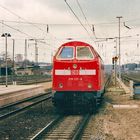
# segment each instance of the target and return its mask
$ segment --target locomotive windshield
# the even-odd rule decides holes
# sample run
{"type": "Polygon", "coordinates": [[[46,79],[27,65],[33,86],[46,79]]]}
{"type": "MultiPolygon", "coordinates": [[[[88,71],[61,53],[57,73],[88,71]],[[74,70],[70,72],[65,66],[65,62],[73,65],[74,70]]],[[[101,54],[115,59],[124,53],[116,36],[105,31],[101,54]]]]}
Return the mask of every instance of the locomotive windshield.
{"type": "Polygon", "coordinates": [[[82,59],[83,60],[88,59],[86,60],[90,59],[93,59],[93,55],[89,47],[81,46],[77,46],[77,59],[82,59]]]}
{"type": "Polygon", "coordinates": [[[62,48],[62,49],[58,55],[57,57],[61,59],[72,59],[73,57],[73,53],[74,55],[73,50],[74,50],[73,47],[66,47],[62,48]]]}

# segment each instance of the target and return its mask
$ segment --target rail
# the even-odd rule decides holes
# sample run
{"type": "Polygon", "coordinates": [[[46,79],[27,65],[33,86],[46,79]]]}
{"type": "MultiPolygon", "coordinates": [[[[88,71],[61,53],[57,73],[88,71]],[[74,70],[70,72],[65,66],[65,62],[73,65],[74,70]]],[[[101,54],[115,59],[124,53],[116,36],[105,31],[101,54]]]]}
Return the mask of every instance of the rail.
{"type": "Polygon", "coordinates": [[[50,99],[52,95],[50,93],[52,92],[46,92],[48,93],[44,93],[44,94],[33,97],[28,98],[24,100],[20,101],[17,102],[6,106],[1,107],[0,109],[1,113],[0,117],[0,121],[7,118],[20,112],[30,108],[31,107],[36,105],[46,100],[50,99]],[[33,102],[25,106],[21,107],[20,107],[17,109],[11,109],[16,107],[15,106],[19,105],[21,106],[21,105],[29,102],[31,101],[33,102]],[[10,111],[5,111],[8,110],[13,110],[9,112],[10,111]],[[1,112],[3,111],[4,113],[1,112]]]}
{"type": "Polygon", "coordinates": [[[66,116],[68,117],[63,116],[59,116],[57,117],[52,121],[48,124],[41,130],[31,138],[29,139],[32,140],[49,139],[51,139],[53,137],[55,139],[69,139],[76,140],[80,138],[85,127],[87,123],[90,118],[90,115],[85,115],[87,116],[82,117],[84,116],[66,116]],[[61,127],[61,131],[60,129],[61,127]],[[69,123],[70,122],[72,123],[69,123]]]}
{"type": "Polygon", "coordinates": [[[133,82],[139,82],[140,84],[140,80],[126,75],[122,75],[122,79],[127,81],[128,83],[131,79],[133,82]]]}
{"type": "Polygon", "coordinates": [[[62,116],[58,116],[49,123],[42,129],[29,140],[39,140],[46,132],[47,134],[47,130],[48,132],[55,124],[56,126],[57,121],[58,123],[61,118],[62,120],[62,116]]]}
{"type": "Polygon", "coordinates": [[[123,75],[122,78],[126,85],[127,84],[129,86],[130,90],[130,97],[134,99],[140,99],[140,80],[126,75],[123,75]]]}
{"type": "Polygon", "coordinates": [[[111,75],[108,75],[105,82],[105,89],[108,87],[111,81],[111,75]]]}
{"type": "Polygon", "coordinates": [[[85,128],[87,124],[90,119],[90,115],[88,115],[90,114],[86,115],[79,127],[75,134],[74,135],[72,140],[75,140],[80,139],[81,135],[82,135],[83,131],[85,128]]]}

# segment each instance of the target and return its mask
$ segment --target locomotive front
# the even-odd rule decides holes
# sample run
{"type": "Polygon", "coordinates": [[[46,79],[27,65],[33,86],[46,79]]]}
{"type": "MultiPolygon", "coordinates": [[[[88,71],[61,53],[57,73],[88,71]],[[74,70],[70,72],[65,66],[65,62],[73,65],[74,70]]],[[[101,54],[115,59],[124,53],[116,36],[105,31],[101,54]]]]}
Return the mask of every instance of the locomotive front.
{"type": "Polygon", "coordinates": [[[54,58],[53,69],[53,87],[54,95],[53,99],[54,105],[58,108],[70,107],[71,109],[74,104],[79,105],[86,105],[90,103],[95,104],[96,97],[103,88],[101,84],[104,81],[101,79],[100,64],[100,60],[98,55],[94,49],[89,44],[82,42],[78,42],[74,41],[76,42],[70,42],[62,45],[59,49],[54,58]]]}

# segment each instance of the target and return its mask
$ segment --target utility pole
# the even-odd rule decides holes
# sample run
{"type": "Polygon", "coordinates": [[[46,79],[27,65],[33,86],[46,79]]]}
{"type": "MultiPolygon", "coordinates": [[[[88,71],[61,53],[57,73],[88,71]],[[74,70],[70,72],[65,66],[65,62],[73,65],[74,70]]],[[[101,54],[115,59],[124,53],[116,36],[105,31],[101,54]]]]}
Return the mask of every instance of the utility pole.
{"type": "Polygon", "coordinates": [[[35,41],[35,64],[37,67],[38,63],[38,50],[37,43],[38,39],[28,39],[31,41],[35,41]]]}
{"type": "Polygon", "coordinates": [[[11,39],[13,40],[13,68],[11,69],[13,69],[12,73],[12,77],[13,83],[14,85],[14,83],[15,79],[14,81],[15,77],[14,78],[15,74],[15,64],[14,60],[15,50],[15,39],[11,39]]]}
{"type": "Polygon", "coordinates": [[[15,66],[14,61],[15,49],[15,39],[13,39],[13,74],[14,72],[14,64],[15,66]]]}
{"type": "Polygon", "coordinates": [[[2,60],[1,62],[1,56],[0,59],[0,79],[1,77],[1,64],[2,60]]]}
{"type": "Polygon", "coordinates": [[[8,72],[7,59],[7,38],[12,36],[8,33],[4,33],[0,36],[3,37],[5,37],[5,60],[6,64],[5,71],[6,76],[5,79],[6,81],[5,86],[8,87],[8,72]]]}
{"type": "Polygon", "coordinates": [[[119,28],[119,34],[118,38],[119,44],[119,79],[121,79],[121,55],[120,42],[120,19],[123,17],[121,16],[119,16],[115,18],[118,18],[119,28]]]}
{"type": "Polygon", "coordinates": [[[35,64],[37,67],[38,63],[38,49],[37,44],[37,40],[35,38],[35,64]]]}
{"type": "Polygon", "coordinates": [[[24,58],[25,56],[24,63],[25,63],[24,67],[26,68],[27,55],[27,39],[25,39],[25,51],[24,58]]]}

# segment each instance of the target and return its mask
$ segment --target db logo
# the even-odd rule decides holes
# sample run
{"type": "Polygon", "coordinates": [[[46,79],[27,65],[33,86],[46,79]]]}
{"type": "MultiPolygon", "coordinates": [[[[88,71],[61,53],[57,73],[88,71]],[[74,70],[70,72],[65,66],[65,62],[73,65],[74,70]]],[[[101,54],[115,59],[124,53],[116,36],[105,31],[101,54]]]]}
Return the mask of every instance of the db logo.
{"type": "Polygon", "coordinates": [[[79,70],[71,70],[71,75],[79,75],[79,70]]]}

